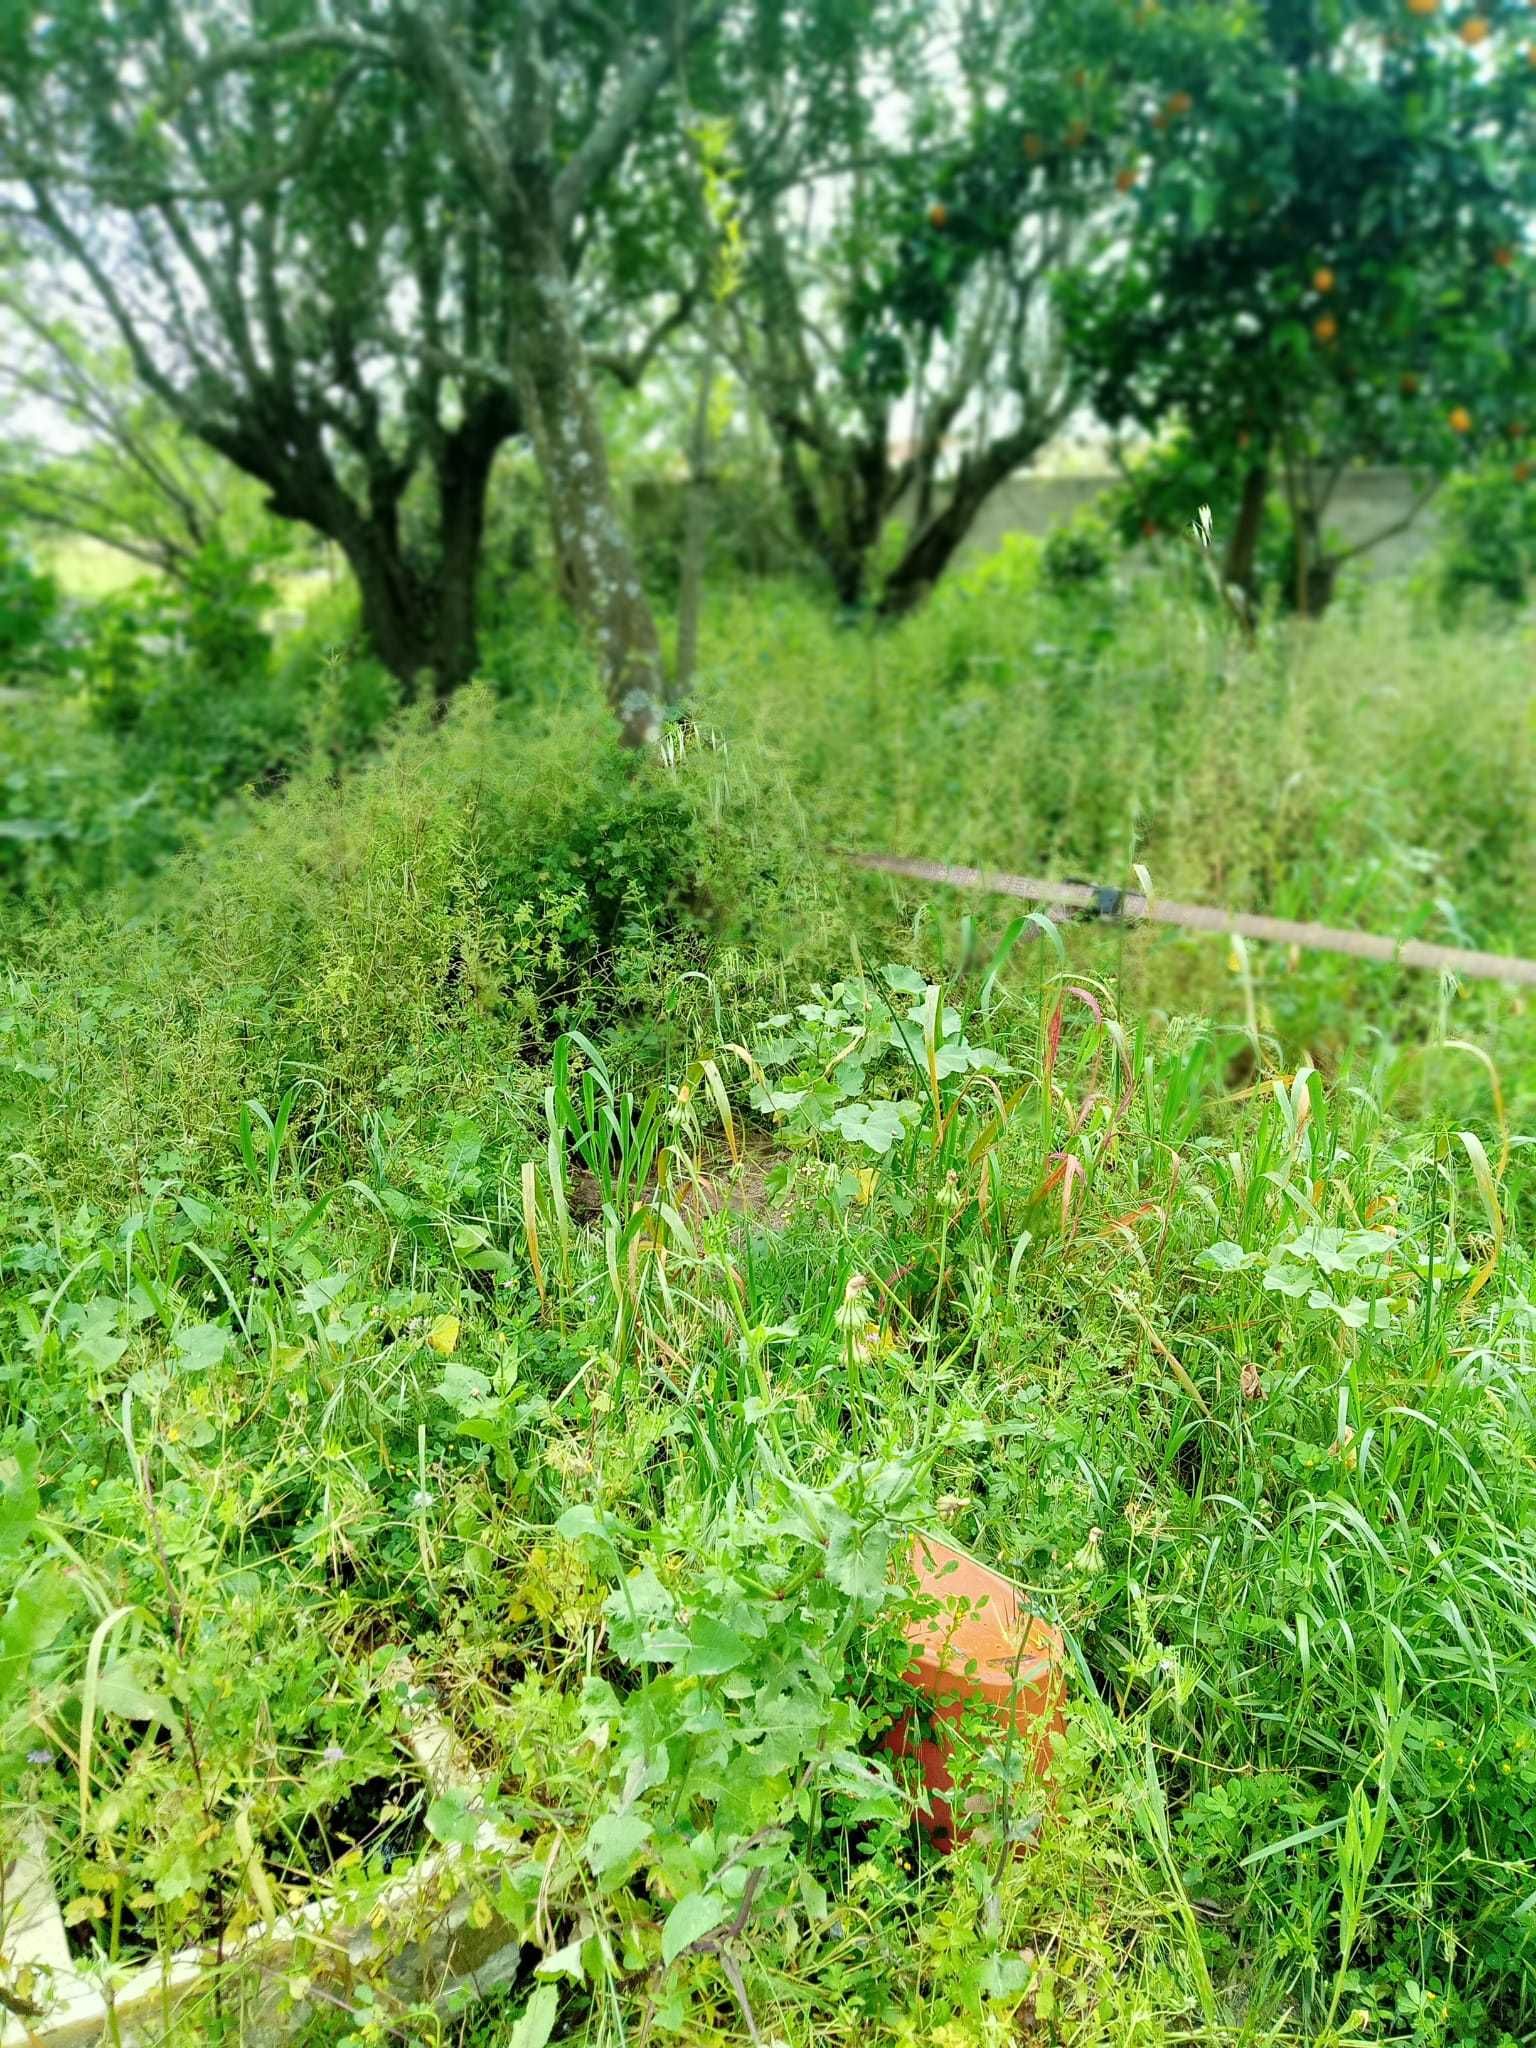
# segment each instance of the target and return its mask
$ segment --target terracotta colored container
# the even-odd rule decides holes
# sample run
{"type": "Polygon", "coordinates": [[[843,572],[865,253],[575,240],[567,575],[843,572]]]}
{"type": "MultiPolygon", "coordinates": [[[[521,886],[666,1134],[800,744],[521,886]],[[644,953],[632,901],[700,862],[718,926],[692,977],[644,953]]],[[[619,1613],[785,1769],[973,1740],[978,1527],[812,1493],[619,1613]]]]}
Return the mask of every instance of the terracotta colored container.
{"type": "Polygon", "coordinates": [[[1061,1631],[1026,1611],[1013,1583],[936,1538],[916,1537],[911,1554],[920,1593],[941,1603],[941,1612],[911,1621],[906,1629],[913,1653],[906,1680],[927,1697],[923,1708],[901,1718],[885,1739],[894,1754],[918,1758],[932,1809],[925,1823],[937,1846],[947,1851],[970,1831],[956,1820],[947,1796],[955,1784],[949,1768],[955,1745],[942,1724],[959,1721],[969,1709],[988,1708],[997,1721],[1000,1743],[1007,1738],[1009,1723],[1032,1756],[1036,1781],[1049,1781],[1052,1736],[1064,1733],[1065,1653],[1061,1631]]]}

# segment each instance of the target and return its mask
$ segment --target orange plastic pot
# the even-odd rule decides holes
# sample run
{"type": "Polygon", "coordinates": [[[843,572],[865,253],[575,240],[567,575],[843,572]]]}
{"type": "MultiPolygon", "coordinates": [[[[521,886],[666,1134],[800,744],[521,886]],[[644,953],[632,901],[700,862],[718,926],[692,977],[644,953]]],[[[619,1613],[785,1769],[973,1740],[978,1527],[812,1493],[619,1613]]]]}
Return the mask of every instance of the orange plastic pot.
{"type": "Polygon", "coordinates": [[[1052,1736],[1064,1733],[1065,1653],[1061,1631],[1026,1611],[1020,1590],[1008,1580],[936,1538],[916,1537],[911,1556],[921,1594],[940,1603],[940,1611],[911,1620],[905,1631],[913,1652],[905,1680],[926,1697],[924,1705],[901,1718],[885,1738],[895,1755],[916,1757],[931,1807],[924,1823],[937,1846],[947,1851],[971,1831],[952,1811],[954,1739],[945,1728],[979,1709],[989,1711],[997,1723],[999,1742],[1007,1741],[1010,1727],[1032,1757],[1036,1781],[1049,1782],[1052,1736]]]}

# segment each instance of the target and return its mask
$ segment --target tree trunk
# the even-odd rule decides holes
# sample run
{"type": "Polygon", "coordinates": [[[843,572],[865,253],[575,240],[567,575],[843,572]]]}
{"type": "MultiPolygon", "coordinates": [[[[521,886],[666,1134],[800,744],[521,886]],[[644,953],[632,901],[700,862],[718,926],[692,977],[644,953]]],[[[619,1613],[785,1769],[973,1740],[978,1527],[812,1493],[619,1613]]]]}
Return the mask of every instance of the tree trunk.
{"type": "Polygon", "coordinates": [[[1305,505],[1293,513],[1291,601],[1298,616],[1310,619],[1322,617],[1333,600],[1340,561],[1326,553],[1322,547],[1316,515],[1305,505]]]}
{"type": "Polygon", "coordinates": [[[366,502],[343,488],[314,438],[298,460],[282,460],[268,443],[204,435],[220,452],[269,486],[268,509],[277,516],[311,525],[340,549],[357,583],[364,634],[375,657],[399,680],[406,701],[412,701],[430,671],[436,696],[444,697],[472,676],[476,666],[476,597],[489,478],[497,451],[518,425],[516,412],[508,393],[479,403],[443,445],[436,461],[438,527],[429,552],[416,559],[401,541],[397,490],[371,489],[366,502]]]}
{"type": "Polygon", "coordinates": [[[1269,488],[1269,474],[1266,462],[1254,461],[1245,473],[1238,517],[1230,539],[1223,567],[1223,581],[1226,586],[1241,591],[1251,607],[1256,598],[1256,564],[1269,488]]]}
{"type": "Polygon", "coordinates": [[[881,618],[901,617],[914,609],[946,570],[987,499],[998,486],[1034,454],[1045,438],[1044,430],[1027,421],[997,439],[963,463],[946,502],[910,538],[902,556],[885,581],[878,607],[881,618]]]}
{"type": "Polygon", "coordinates": [[[675,683],[680,699],[690,691],[697,661],[698,634],[708,537],[709,508],[712,491],[710,409],[715,379],[716,335],[707,335],[700,366],[690,450],[679,588],[675,683]]]}
{"type": "Polygon", "coordinates": [[[432,667],[434,655],[424,592],[398,550],[368,522],[360,520],[335,536],[358,586],[362,627],[372,653],[400,683],[407,703],[415,698],[423,673],[432,667]]]}
{"type": "Polygon", "coordinates": [[[612,491],[605,444],[584,350],[573,316],[570,289],[552,231],[518,229],[519,245],[509,253],[509,283],[516,289],[516,352],[513,366],[523,410],[548,492],[562,587],[594,638],[607,694],[626,746],[643,747],[658,737],[668,697],[658,632],[641,581],[638,563],[612,491]]]}
{"type": "Polygon", "coordinates": [[[877,609],[886,618],[902,617],[917,607],[941,575],[965,537],[992,486],[966,488],[962,478],[948,502],[923,527],[912,534],[901,557],[885,581],[877,609]]]}
{"type": "Polygon", "coordinates": [[[437,461],[439,520],[437,565],[430,607],[432,659],[437,695],[444,697],[473,677],[478,665],[478,581],[484,541],[486,505],[491,473],[500,447],[517,428],[516,410],[508,394],[495,394],[481,401],[444,445],[437,461]]]}

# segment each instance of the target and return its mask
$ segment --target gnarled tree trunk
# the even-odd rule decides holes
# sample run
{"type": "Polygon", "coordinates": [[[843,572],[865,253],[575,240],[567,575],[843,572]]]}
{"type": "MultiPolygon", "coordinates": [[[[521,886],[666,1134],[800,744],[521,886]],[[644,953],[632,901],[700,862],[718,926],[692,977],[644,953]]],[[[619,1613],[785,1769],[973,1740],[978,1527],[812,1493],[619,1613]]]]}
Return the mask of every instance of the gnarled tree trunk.
{"type": "Polygon", "coordinates": [[[1223,566],[1223,581],[1229,587],[1241,591],[1251,606],[1256,596],[1256,564],[1269,488],[1269,472],[1266,462],[1254,461],[1245,473],[1237,520],[1232,532],[1223,566]]]}
{"type": "Polygon", "coordinates": [[[574,318],[571,292],[554,233],[522,223],[510,230],[520,243],[509,266],[516,279],[517,342],[513,372],[548,492],[562,588],[593,636],[606,690],[624,745],[640,748],[658,737],[669,697],[658,632],[641,580],[638,561],[613,494],[605,443],[584,348],[574,318]]]}

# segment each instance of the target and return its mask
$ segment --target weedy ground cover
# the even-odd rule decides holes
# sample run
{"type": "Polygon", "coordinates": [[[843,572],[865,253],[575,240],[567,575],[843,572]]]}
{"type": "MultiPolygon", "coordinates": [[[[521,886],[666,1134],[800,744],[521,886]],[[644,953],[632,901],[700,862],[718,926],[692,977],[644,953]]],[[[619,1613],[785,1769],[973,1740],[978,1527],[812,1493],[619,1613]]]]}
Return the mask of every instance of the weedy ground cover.
{"type": "MultiPolygon", "coordinates": [[[[596,710],[578,697],[511,718],[477,692],[439,729],[413,728],[347,780],[307,775],[134,902],[60,922],[16,958],[4,1017],[0,1576],[0,1825],[41,1816],[74,1943],[104,1973],[193,1941],[226,1946],[271,1909],[343,1883],[366,1898],[429,1845],[459,1845],[477,1905],[523,1944],[510,1983],[459,2014],[297,1970],[288,1986],[308,2040],[943,2042],[1525,2042],[1536,2027],[1536,1530],[1528,1020],[1497,991],[1463,995],[1348,965],[1267,962],[932,905],[831,869],[814,850],[830,837],[1092,873],[1136,857],[1178,893],[1528,946],[1514,872],[1530,847],[1530,735],[1516,641],[1415,641],[1393,614],[1239,655],[1170,597],[1107,598],[1110,642],[1079,602],[979,584],[880,643],[842,636],[801,601],[718,616],[706,735],[636,776],[599,747],[596,710]],[[931,1852],[881,1736],[902,1706],[902,1556],[914,1528],[939,1530],[1013,1576],[1068,1635],[1072,1710],[1051,1804],[1017,1757],[978,1743],[966,1769],[984,1820],[952,1857],[931,1852]],[[400,1649],[466,1745],[479,1792],[430,1799],[402,1767],[400,1649]]],[[[236,2037],[213,1995],[182,2037],[236,2037]]]]}

